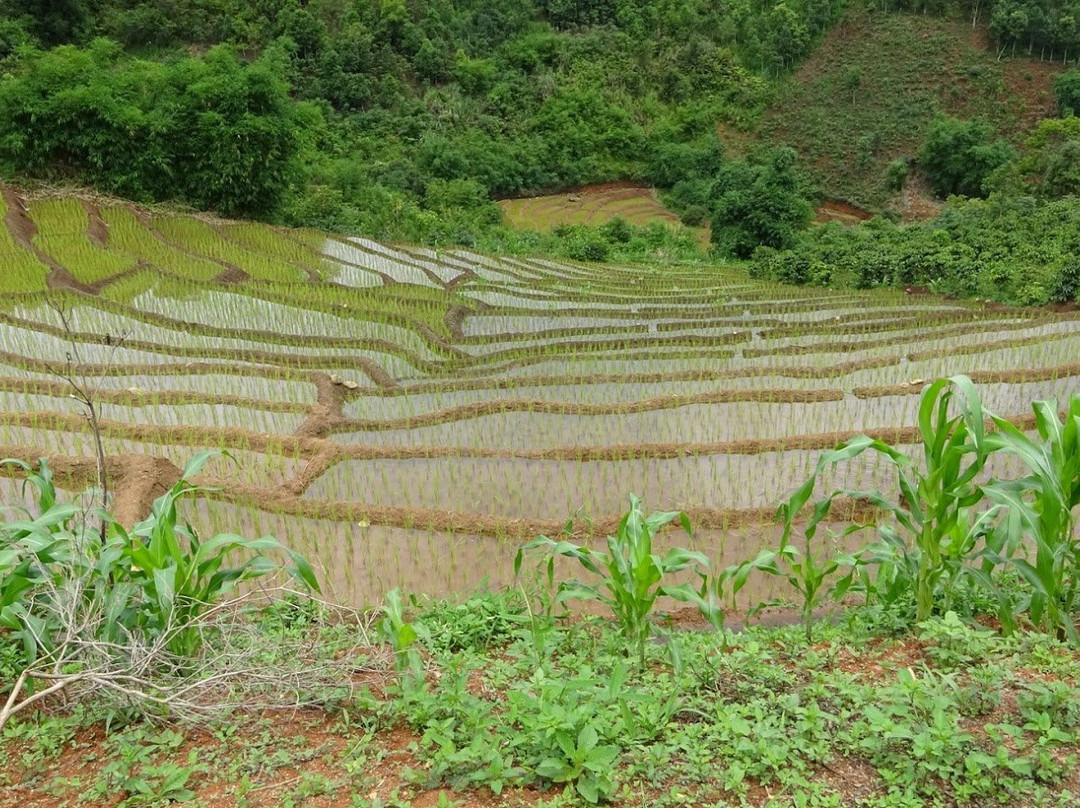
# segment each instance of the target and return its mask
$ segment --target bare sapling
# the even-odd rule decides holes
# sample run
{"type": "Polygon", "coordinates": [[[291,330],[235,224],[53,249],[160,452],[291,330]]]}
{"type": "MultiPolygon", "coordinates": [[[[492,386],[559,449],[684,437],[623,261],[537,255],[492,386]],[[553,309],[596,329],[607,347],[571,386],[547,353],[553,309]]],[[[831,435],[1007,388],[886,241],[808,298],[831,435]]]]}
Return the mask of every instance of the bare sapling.
{"type": "MultiPolygon", "coordinates": [[[[71,388],[70,397],[84,409],[94,443],[96,466],[96,479],[103,514],[108,505],[109,493],[107,463],[100,418],[101,408],[97,397],[98,389],[91,381],[81,354],[78,341],[71,326],[67,309],[61,300],[50,298],[48,304],[58,315],[70,348],[66,354],[64,370],[53,371],[71,388]]],[[[105,337],[106,345],[110,347],[110,361],[106,363],[106,369],[110,369],[117,350],[121,348],[130,332],[116,336],[106,333],[105,337]]],[[[109,521],[101,515],[99,529],[101,543],[106,543],[109,521]]]]}

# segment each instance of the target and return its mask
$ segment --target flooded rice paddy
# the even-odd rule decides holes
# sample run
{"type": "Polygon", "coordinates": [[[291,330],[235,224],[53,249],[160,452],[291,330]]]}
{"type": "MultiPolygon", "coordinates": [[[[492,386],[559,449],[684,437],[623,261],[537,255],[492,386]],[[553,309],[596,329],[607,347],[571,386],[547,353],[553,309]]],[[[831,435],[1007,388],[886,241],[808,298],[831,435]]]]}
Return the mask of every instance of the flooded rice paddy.
{"type": "MultiPolygon", "coordinates": [[[[736,268],[698,266],[594,266],[411,247],[250,225],[203,222],[103,206],[92,251],[66,242],[62,255],[48,255],[49,238],[37,238],[35,251],[12,235],[21,270],[0,311],[0,445],[7,454],[29,460],[47,456],[69,489],[90,485],[95,443],[72,386],[91,392],[100,406],[104,445],[121,487],[132,482],[123,470],[133,457],[159,457],[174,476],[199,449],[228,450],[206,466],[198,482],[213,490],[191,503],[186,516],[199,531],[273,535],[310,557],[331,598],[358,606],[376,603],[393,586],[440,595],[512,583],[515,549],[539,532],[554,533],[572,516],[581,539],[600,539],[636,492],[652,510],[686,510],[697,524],[693,537],[665,533],[660,543],[690,545],[723,567],[755,553],[779,535],[770,518],[777,504],[807,477],[822,450],[859,431],[879,435],[910,449],[920,390],[933,377],[972,374],[990,410],[1023,418],[1035,398],[1065,398],[1080,391],[1080,321],[1076,314],[996,307],[893,292],[839,292],[755,283],[736,268]],[[94,265],[70,260],[76,254],[97,257],[94,265]]],[[[830,470],[822,485],[896,492],[895,472],[874,455],[830,470]]],[[[4,504],[29,504],[17,479],[0,476],[4,504]]],[[[985,474],[1017,475],[1016,465],[998,461],[985,474]]],[[[144,495],[130,513],[150,508],[144,495]]],[[[38,203],[25,199],[31,222],[38,203]]]]}

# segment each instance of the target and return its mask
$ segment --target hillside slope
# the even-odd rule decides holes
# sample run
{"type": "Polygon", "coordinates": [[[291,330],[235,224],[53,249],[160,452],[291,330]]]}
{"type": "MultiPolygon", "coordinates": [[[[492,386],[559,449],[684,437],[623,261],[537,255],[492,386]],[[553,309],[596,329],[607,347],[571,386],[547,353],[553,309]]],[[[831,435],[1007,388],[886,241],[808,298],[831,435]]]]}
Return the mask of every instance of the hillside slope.
{"type": "Polygon", "coordinates": [[[973,29],[970,22],[899,13],[869,13],[860,9],[831,30],[817,51],[782,84],[764,116],[758,133],[763,140],[795,146],[827,196],[840,198],[869,209],[882,209],[891,199],[882,177],[889,161],[917,153],[930,122],[940,113],[960,118],[986,117],[1004,134],[1018,143],[1039,119],[1053,114],[1052,80],[1064,69],[1061,64],[1023,58],[997,60],[983,26],[973,29]]]}

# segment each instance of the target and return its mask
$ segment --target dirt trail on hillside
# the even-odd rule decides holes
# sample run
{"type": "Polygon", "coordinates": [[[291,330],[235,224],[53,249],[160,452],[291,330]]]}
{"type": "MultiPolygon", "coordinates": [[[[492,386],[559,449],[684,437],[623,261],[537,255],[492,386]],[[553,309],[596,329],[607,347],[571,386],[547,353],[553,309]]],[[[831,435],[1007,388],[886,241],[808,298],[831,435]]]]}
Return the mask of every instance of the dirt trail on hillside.
{"type": "MultiPolygon", "coordinates": [[[[153,501],[171,488],[181,477],[181,470],[171,462],[163,458],[137,454],[120,454],[107,457],[105,467],[111,502],[111,513],[121,525],[128,529],[149,514],[153,501]]],[[[27,446],[0,446],[0,457],[18,459],[36,468],[41,458],[45,459],[58,485],[69,490],[85,490],[98,484],[98,467],[95,458],[58,455],[43,455],[27,446]]],[[[5,476],[21,476],[17,468],[5,466],[0,471],[5,476]]]]}

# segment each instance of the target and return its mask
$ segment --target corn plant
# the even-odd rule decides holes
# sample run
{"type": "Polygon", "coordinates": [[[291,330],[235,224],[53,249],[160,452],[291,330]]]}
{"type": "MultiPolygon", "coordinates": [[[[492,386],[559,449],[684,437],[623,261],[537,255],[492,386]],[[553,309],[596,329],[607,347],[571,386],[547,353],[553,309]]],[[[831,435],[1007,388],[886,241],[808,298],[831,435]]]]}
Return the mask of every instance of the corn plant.
{"type": "Polygon", "coordinates": [[[50,469],[46,461],[42,460],[36,473],[20,460],[4,460],[0,465],[15,465],[27,472],[23,491],[29,485],[36,489],[39,514],[36,518],[25,508],[9,509],[21,511],[22,518],[6,522],[0,530],[0,629],[7,631],[12,640],[21,643],[24,660],[28,662],[36,658],[44,643],[46,652],[51,645],[51,627],[43,616],[32,609],[29,603],[31,596],[48,582],[49,572],[54,566],[70,563],[70,525],[81,512],[77,505],[58,503],[50,469]]]}
{"type": "MultiPolygon", "coordinates": [[[[801,598],[800,615],[808,643],[812,641],[813,614],[829,596],[837,601],[843,598],[856,582],[863,563],[861,554],[840,553],[829,557],[814,549],[813,542],[820,524],[820,519],[812,522],[804,531],[805,549],[801,550],[792,543],[792,520],[786,518],[790,504],[786,503],[780,507],[779,515],[785,518],[784,528],[778,548],[767,548],[759,552],[754,558],[728,568],[719,577],[717,582],[720,587],[730,581],[733,596],[740,591],[754,571],[785,579],[801,598]]],[[[846,536],[864,529],[865,525],[851,525],[841,533],[846,536]]],[[[750,610],[752,614],[771,603],[763,603],[750,610]]],[[[827,500],[818,507],[827,507],[831,500],[827,500]]]]}
{"type": "MultiPolygon", "coordinates": [[[[564,581],[559,584],[556,601],[563,604],[571,600],[596,600],[611,609],[622,634],[636,654],[641,668],[645,667],[646,645],[653,630],[649,616],[659,595],[694,604],[712,625],[720,626],[722,615],[709,591],[707,576],[708,560],[702,553],[674,547],[663,557],[653,552],[653,540],[657,531],[677,520],[688,536],[692,535],[689,519],[684,513],[672,512],[646,514],[639,498],[630,494],[630,508],[620,521],[617,532],[606,540],[607,552],[598,551],[566,540],[556,541],[542,535],[519,549],[514,561],[515,574],[519,574],[524,553],[535,549],[547,550],[547,573],[549,585],[554,583],[554,557],[559,556],[575,559],[585,570],[602,578],[600,584],[589,584],[576,580],[564,581]],[[685,583],[677,585],[663,584],[664,577],[692,568],[701,578],[701,587],[696,589],[685,583]]],[[[569,534],[573,522],[564,527],[564,534],[569,534]]]]}
{"type": "Polygon", "coordinates": [[[916,623],[928,618],[960,577],[968,576],[981,586],[989,581],[989,573],[1008,549],[1006,534],[1000,529],[1001,505],[978,513],[973,509],[985,496],[977,478],[997,444],[991,442],[985,428],[986,413],[973,383],[963,375],[933,382],[923,393],[918,413],[924,468],[914,458],[880,440],[860,435],[823,454],[810,478],[780,508],[786,538],[805,505],[810,501],[819,478],[828,468],[871,451],[884,456],[895,470],[900,496],[893,502],[879,491],[835,490],[816,503],[805,530],[810,535],[827,516],[836,497],[845,496],[868,502],[892,517],[876,524],[880,541],[869,549],[865,562],[878,568],[875,580],[864,579],[871,593],[890,603],[913,596],[916,608],[916,623]],[[959,414],[951,414],[953,403],[959,404],[959,414]]]}
{"type": "Polygon", "coordinates": [[[1013,543],[1025,538],[1034,549],[1034,563],[1022,555],[1013,555],[1008,558],[1032,589],[1025,602],[1017,605],[1016,611],[1027,611],[1034,623],[1080,646],[1080,637],[1071,616],[1080,598],[1080,543],[1075,534],[1076,525],[1074,511],[1080,500],[1080,396],[1073,396],[1061,421],[1056,400],[1034,401],[1033,406],[1039,441],[1033,440],[1005,419],[993,418],[998,430],[990,438],[992,449],[1020,457],[1030,472],[1020,480],[995,482],[985,487],[988,499],[1009,509],[1013,543]]]}
{"type": "Polygon", "coordinates": [[[382,616],[377,625],[378,632],[392,649],[394,656],[394,664],[399,676],[409,672],[419,678],[422,674],[422,660],[415,645],[418,640],[426,636],[426,630],[421,624],[410,622],[405,618],[404,603],[401,591],[395,588],[387,593],[385,603],[380,610],[382,616]]]}
{"type": "MultiPolygon", "coordinates": [[[[203,541],[190,524],[179,521],[177,507],[178,500],[209,490],[192,484],[191,480],[209,459],[221,452],[203,451],[192,458],[186,466],[180,480],[167,492],[154,502],[150,516],[135,526],[129,536],[119,525],[115,525],[123,575],[141,593],[142,609],[147,628],[158,631],[170,625],[183,627],[191,624],[200,613],[243,582],[278,572],[280,566],[264,554],[268,551],[286,552],[293,563],[285,571],[306,587],[319,592],[319,587],[309,562],[301,555],[289,550],[270,535],[250,540],[235,534],[223,533],[203,541]],[[249,556],[237,566],[223,566],[230,555],[239,551],[249,556]]],[[[180,656],[191,656],[197,651],[200,639],[196,630],[182,630],[177,632],[169,650],[180,656]]]]}
{"type": "Polygon", "coordinates": [[[196,621],[203,613],[241,583],[279,571],[280,566],[265,555],[269,551],[284,551],[294,563],[286,571],[303,585],[317,591],[319,586],[308,561],[270,537],[247,540],[235,534],[221,534],[203,541],[193,527],[179,520],[176,503],[183,498],[206,490],[190,482],[215,451],[200,452],[188,463],[179,481],[153,504],[152,513],[129,533],[104,514],[110,529],[103,545],[90,528],[91,518],[77,506],[58,503],[47,463],[42,462],[37,473],[29,472],[27,480],[39,490],[40,515],[0,525],[0,622],[22,640],[29,662],[41,651],[50,652],[65,599],[77,597],[104,613],[97,639],[121,649],[135,636],[152,641],[164,637],[166,650],[178,660],[196,655],[203,639],[196,621]],[[249,555],[241,564],[227,567],[225,563],[236,551],[249,555]]]}

